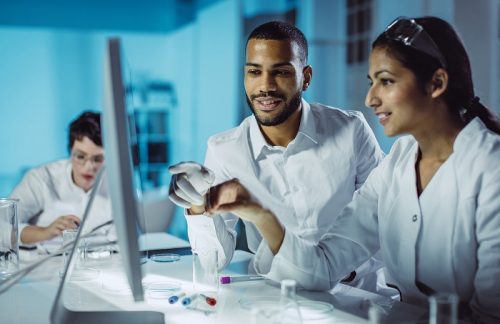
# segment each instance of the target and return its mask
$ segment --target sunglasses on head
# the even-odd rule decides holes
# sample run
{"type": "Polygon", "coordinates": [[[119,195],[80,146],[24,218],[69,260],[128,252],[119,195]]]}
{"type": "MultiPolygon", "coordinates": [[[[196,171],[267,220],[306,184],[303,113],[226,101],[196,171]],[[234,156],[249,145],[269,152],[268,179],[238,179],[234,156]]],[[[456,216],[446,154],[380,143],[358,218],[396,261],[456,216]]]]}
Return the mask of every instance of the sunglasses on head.
{"type": "Polygon", "coordinates": [[[400,42],[407,46],[411,47],[432,57],[439,61],[442,67],[446,67],[446,61],[436,44],[430,36],[424,29],[424,28],[413,19],[405,17],[399,17],[389,25],[384,32],[390,39],[400,42]]]}

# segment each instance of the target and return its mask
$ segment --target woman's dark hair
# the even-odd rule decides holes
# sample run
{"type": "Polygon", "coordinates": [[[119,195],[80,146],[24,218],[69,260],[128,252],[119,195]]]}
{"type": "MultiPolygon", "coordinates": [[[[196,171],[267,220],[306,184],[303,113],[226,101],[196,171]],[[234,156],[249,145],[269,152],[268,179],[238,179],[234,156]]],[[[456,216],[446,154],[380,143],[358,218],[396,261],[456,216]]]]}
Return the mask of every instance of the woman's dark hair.
{"type": "Polygon", "coordinates": [[[74,120],[70,123],[69,132],[69,139],[68,148],[70,152],[76,140],[80,141],[85,137],[87,137],[95,144],[102,147],[101,127],[100,118],[100,113],[95,112],[85,111],[74,120]]]}
{"type": "MultiPolygon", "coordinates": [[[[500,134],[500,123],[488,108],[479,102],[479,98],[475,96],[470,63],[468,56],[462,41],[452,26],[441,18],[429,17],[414,18],[415,22],[421,26],[438,47],[446,62],[446,67],[442,67],[448,72],[448,87],[443,95],[447,106],[462,117],[466,123],[478,116],[490,130],[500,134]]],[[[425,86],[432,78],[435,71],[442,66],[439,60],[423,52],[406,45],[401,40],[396,40],[387,33],[383,31],[372,44],[372,49],[383,48],[404,66],[413,72],[421,89],[425,92],[425,86]]]]}

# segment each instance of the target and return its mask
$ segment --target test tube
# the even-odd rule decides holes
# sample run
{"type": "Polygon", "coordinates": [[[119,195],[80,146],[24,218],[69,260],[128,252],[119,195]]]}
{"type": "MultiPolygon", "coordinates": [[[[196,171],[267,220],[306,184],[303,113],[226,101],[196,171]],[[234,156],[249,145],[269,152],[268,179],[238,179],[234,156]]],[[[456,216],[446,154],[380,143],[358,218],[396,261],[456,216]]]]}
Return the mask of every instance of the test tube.
{"type": "Polygon", "coordinates": [[[201,297],[205,299],[206,303],[211,306],[215,306],[217,302],[215,298],[209,297],[203,294],[200,294],[201,297]]]}
{"type": "Polygon", "coordinates": [[[183,292],[177,295],[173,295],[169,297],[168,302],[171,304],[175,304],[179,299],[180,298],[184,297],[187,294],[183,292]]]}
{"type": "Polygon", "coordinates": [[[193,294],[187,297],[183,298],[182,303],[182,305],[186,306],[191,304],[198,296],[197,294],[193,294]]]}

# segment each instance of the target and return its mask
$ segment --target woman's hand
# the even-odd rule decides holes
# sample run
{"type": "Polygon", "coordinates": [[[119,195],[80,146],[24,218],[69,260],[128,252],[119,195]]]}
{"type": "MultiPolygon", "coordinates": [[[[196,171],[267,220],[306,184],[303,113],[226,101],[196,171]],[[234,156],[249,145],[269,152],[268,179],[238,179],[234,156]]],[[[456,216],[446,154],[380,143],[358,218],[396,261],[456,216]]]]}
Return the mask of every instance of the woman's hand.
{"type": "Polygon", "coordinates": [[[254,201],[248,191],[236,178],[213,187],[209,190],[206,208],[208,214],[224,212],[230,212],[245,220],[254,224],[268,244],[274,255],[279,251],[284,237],[284,229],[274,214],[270,211],[264,208],[258,203],[254,201]]]}
{"type": "Polygon", "coordinates": [[[75,229],[79,226],[80,222],[79,216],[71,215],[65,215],[59,217],[55,220],[47,227],[36,226],[36,225],[27,226],[22,230],[21,235],[21,240],[23,244],[33,244],[39,242],[48,240],[53,238],[61,234],[66,229],[75,229]]]}
{"type": "Polygon", "coordinates": [[[45,240],[51,239],[61,234],[64,230],[69,229],[75,229],[80,225],[80,220],[77,216],[73,215],[63,215],[54,220],[50,225],[45,228],[45,233],[46,235],[45,240]]]}

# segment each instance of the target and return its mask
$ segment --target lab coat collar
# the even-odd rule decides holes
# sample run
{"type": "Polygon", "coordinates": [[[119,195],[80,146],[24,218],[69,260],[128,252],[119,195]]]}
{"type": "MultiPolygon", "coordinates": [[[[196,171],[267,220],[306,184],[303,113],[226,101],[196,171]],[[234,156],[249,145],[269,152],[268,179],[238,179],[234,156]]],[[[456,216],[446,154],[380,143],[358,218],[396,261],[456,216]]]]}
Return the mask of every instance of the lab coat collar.
{"type": "MultiPolygon", "coordinates": [[[[316,127],[309,103],[302,99],[302,111],[300,123],[298,132],[296,138],[291,142],[294,142],[300,134],[311,140],[314,144],[318,144],[318,136],[317,132],[316,127]]],[[[254,115],[250,120],[250,126],[249,131],[250,133],[251,147],[254,159],[257,160],[264,149],[273,149],[273,146],[269,145],[266,141],[262,133],[254,115]]]]}
{"type": "Polygon", "coordinates": [[[455,152],[468,151],[468,142],[473,139],[476,138],[479,132],[484,132],[487,128],[479,117],[476,117],[470,121],[460,132],[456,138],[453,147],[453,151],[455,152]]]}

